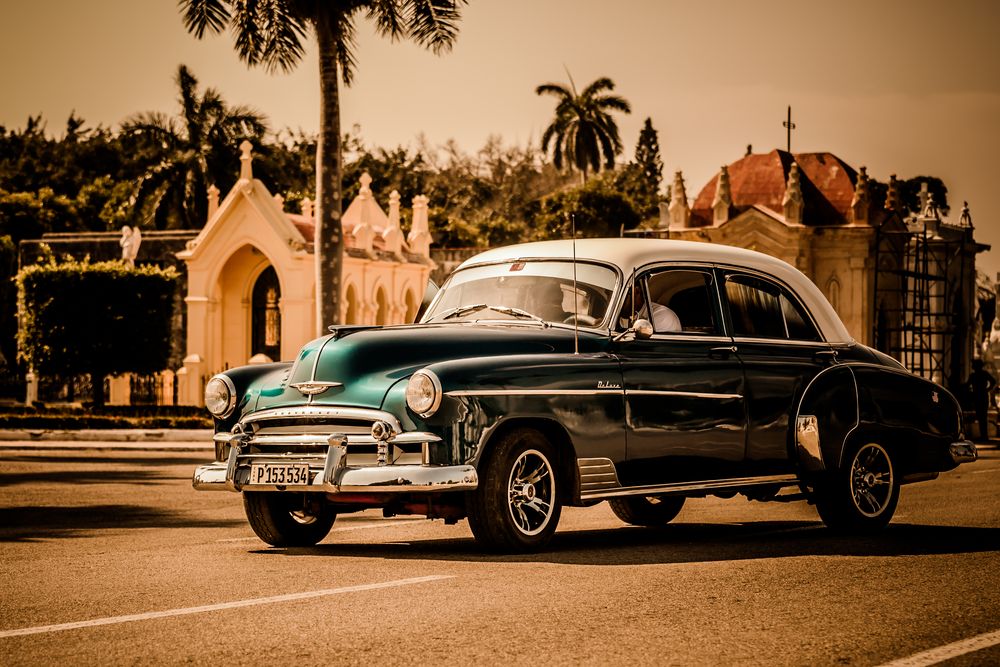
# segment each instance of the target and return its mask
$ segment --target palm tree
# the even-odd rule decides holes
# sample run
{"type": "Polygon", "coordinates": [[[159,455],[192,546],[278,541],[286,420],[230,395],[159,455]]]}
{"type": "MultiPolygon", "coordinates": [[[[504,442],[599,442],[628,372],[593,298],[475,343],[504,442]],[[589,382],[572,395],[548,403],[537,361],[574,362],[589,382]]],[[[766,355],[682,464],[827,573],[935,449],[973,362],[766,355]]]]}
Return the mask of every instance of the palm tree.
{"type": "Polygon", "coordinates": [[[143,212],[153,219],[155,227],[197,228],[203,226],[207,212],[207,190],[209,186],[233,178],[233,146],[241,139],[260,139],[266,130],[265,121],[259,113],[246,106],[228,106],[214,88],[208,88],[199,96],[197,79],[184,65],[180,65],[176,78],[179,91],[180,115],[174,117],[158,112],[139,113],[125,120],[122,125],[123,139],[138,151],[140,161],[148,162],[149,166],[139,179],[134,198],[134,211],[143,212]]]}
{"type": "Polygon", "coordinates": [[[357,63],[354,55],[356,19],[363,15],[374,22],[378,34],[394,40],[408,38],[436,53],[448,51],[456,40],[461,0],[273,0],[246,2],[239,0],[180,0],[186,29],[200,39],[207,32],[220,33],[229,25],[240,58],[250,66],[263,65],[268,71],[290,71],[304,56],[303,40],[309,28],[314,32],[318,47],[321,103],[316,178],[317,220],[315,247],[317,270],[317,325],[320,334],[325,333],[325,325],[339,320],[339,298],[343,254],[341,220],[341,186],[342,166],[338,76],[349,87],[357,63]]]}
{"type": "Polygon", "coordinates": [[[542,135],[542,150],[547,153],[550,142],[554,144],[553,159],[556,168],[562,169],[564,162],[582,172],[582,180],[586,183],[588,168],[598,172],[602,165],[607,168],[613,168],[615,156],[621,153],[623,149],[617,125],[610,112],[617,111],[628,114],[632,111],[629,103],[622,97],[610,94],[614,89],[615,83],[607,77],[599,78],[584,89],[582,93],[578,93],[572,78],[567,71],[570,83],[568,88],[562,84],[548,83],[540,85],[535,89],[537,95],[550,94],[558,99],[555,118],[542,135]]]}

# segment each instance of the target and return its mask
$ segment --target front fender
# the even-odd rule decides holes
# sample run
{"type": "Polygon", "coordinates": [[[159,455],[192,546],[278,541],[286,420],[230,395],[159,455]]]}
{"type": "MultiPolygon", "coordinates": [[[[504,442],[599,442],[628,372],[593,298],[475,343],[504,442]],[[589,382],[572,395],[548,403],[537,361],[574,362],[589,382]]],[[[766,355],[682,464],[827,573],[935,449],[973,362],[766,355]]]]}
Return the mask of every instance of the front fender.
{"type": "Polygon", "coordinates": [[[607,456],[613,451],[616,462],[625,459],[624,406],[621,369],[617,359],[605,353],[583,354],[514,355],[449,360],[426,366],[440,378],[444,396],[438,412],[425,420],[414,414],[405,406],[405,379],[389,389],[383,408],[396,414],[405,413],[404,425],[410,422],[415,429],[431,431],[441,436],[440,451],[432,454],[432,463],[478,463],[492,434],[511,420],[547,421],[557,425],[565,431],[574,450],[574,457],[607,456]]]}
{"type": "Polygon", "coordinates": [[[229,432],[245,412],[253,409],[259,391],[255,391],[252,387],[258,380],[272,374],[274,375],[273,385],[283,384],[287,374],[292,366],[292,362],[279,362],[274,363],[250,365],[229,369],[217,375],[226,375],[234,384],[237,403],[233,413],[224,419],[214,418],[215,433],[229,432]]]}

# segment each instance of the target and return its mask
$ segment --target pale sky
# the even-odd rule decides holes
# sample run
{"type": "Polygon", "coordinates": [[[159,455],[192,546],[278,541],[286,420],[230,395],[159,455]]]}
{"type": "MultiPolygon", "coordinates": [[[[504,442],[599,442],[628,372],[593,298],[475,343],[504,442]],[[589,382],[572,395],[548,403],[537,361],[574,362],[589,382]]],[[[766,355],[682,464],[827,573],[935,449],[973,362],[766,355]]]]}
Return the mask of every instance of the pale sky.
{"type": "MultiPolygon", "coordinates": [[[[1000,270],[1000,193],[997,186],[1000,147],[1000,1],[936,0],[811,2],[800,0],[711,1],[651,0],[473,0],[465,9],[455,50],[439,58],[408,43],[392,43],[376,37],[362,18],[356,83],[341,95],[344,128],[357,123],[369,145],[414,145],[420,132],[434,145],[453,138],[466,150],[476,150],[494,133],[510,144],[537,140],[553,112],[553,99],[536,97],[534,87],[545,81],[565,82],[567,67],[580,87],[603,75],[613,79],[634,113],[618,120],[630,158],[644,117],[651,117],[660,137],[667,182],[682,169],[692,199],[719,167],[741,158],[749,142],[757,153],[785,147],[785,108],[791,104],[798,128],[791,139],[793,152],[829,151],[880,180],[935,174],[947,183],[954,223],[963,200],[968,200],[979,240],[998,249],[980,257],[979,266],[993,276],[1000,270]]],[[[313,132],[318,128],[318,78],[314,47],[290,76],[246,69],[236,56],[228,34],[199,41],[186,33],[173,0],[58,0],[54,2],[3,3],[0,25],[0,125],[20,129],[30,114],[43,113],[51,130],[60,133],[71,109],[92,124],[115,126],[131,112],[154,110],[176,113],[173,77],[180,62],[190,66],[202,84],[217,87],[231,104],[251,104],[270,118],[273,128],[291,127],[313,132]]]]}

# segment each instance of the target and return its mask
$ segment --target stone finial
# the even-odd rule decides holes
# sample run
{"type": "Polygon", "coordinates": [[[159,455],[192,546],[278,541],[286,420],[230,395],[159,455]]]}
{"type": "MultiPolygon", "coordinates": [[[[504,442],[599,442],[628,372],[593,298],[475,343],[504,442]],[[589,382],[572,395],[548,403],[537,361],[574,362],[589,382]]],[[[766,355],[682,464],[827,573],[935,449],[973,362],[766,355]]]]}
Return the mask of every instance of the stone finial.
{"type": "Polygon", "coordinates": [[[429,231],[428,208],[429,199],[425,194],[414,197],[412,206],[413,214],[411,229],[407,237],[407,241],[411,252],[424,257],[430,257],[430,245],[431,239],[429,231]]]}
{"type": "Polygon", "coordinates": [[[402,256],[403,235],[401,230],[400,223],[401,216],[400,211],[400,196],[398,191],[394,190],[390,193],[389,204],[388,224],[381,235],[385,250],[390,253],[398,257],[402,256]]]}
{"type": "Polygon", "coordinates": [[[676,171],[671,189],[671,200],[668,208],[669,216],[669,227],[673,229],[687,228],[690,223],[690,209],[688,203],[684,181],[681,171],[676,171]]]}
{"type": "Polygon", "coordinates": [[[961,210],[960,223],[959,221],[960,226],[964,227],[973,228],[973,225],[968,203],[967,201],[963,201],[963,205],[961,210]]]}
{"type": "Polygon", "coordinates": [[[400,220],[401,222],[400,204],[401,196],[397,190],[393,190],[389,196],[389,209],[388,218],[390,227],[401,228],[400,220]]]}
{"type": "Polygon", "coordinates": [[[865,166],[860,167],[851,204],[852,217],[855,224],[860,224],[867,223],[869,219],[869,214],[870,198],[868,188],[868,177],[865,166]]]}
{"type": "Polygon", "coordinates": [[[300,205],[301,216],[302,215],[307,218],[312,219],[314,215],[313,203],[311,199],[306,197],[301,200],[300,205]]]}
{"type": "Polygon", "coordinates": [[[241,157],[240,158],[241,165],[240,174],[240,180],[252,181],[253,177],[252,170],[252,150],[253,146],[249,141],[245,140],[240,144],[241,157]]]}
{"type": "Polygon", "coordinates": [[[784,216],[787,222],[795,224],[802,224],[804,204],[800,180],[799,168],[797,164],[793,162],[790,167],[786,188],[782,201],[783,210],[784,216]]]}
{"type": "Polygon", "coordinates": [[[730,216],[731,208],[733,203],[732,198],[729,175],[727,166],[722,166],[719,175],[715,196],[712,203],[713,215],[713,220],[714,224],[719,225],[728,221],[730,216]]]}
{"type": "Polygon", "coordinates": [[[282,211],[284,210],[284,197],[280,193],[274,194],[274,199],[277,204],[282,211]]]}
{"type": "Polygon", "coordinates": [[[207,218],[208,220],[212,219],[218,210],[219,206],[219,200],[220,190],[213,184],[208,187],[207,194],[208,209],[207,218]]]}
{"type": "Polygon", "coordinates": [[[888,189],[885,204],[885,209],[896,212],[900,215],[904,215],[904,207],[899,189],[898,181],[895,174],[891,174],[888,185],[888,189]]]}
{"type": "Polygon", "coordinates": [[[364,172],[359,179],[361,186],[359,192],[359,196],[366,196],[370,197],[372,195],[371,184],[373,179],[368,172],[364,172]]]}

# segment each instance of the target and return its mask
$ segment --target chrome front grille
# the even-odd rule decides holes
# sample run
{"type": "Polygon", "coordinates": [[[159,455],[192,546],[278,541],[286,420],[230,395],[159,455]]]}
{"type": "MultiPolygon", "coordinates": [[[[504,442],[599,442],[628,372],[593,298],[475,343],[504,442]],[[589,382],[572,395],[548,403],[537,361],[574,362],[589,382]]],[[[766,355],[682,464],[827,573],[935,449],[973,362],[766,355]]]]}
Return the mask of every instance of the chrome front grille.
{"type": "Polygon", "coordinates": [[[248,438],[244,441],[242,457],[253,459],[326,457],[330,434],[341,434],[347,436],[345,466],[374,466],[378,464],[378,442],[372,435],[372,425],[377,421],[384,421],[392,427],[394,436],[389,443],[386,462],[392,464],[422,464],[428,461],[427,445],[437,437],[424,433],[402,433],[398,420],[388,412],[367,409],[311,406],[260,411],[246,416],[240,424],[248,438]]]}

